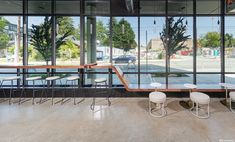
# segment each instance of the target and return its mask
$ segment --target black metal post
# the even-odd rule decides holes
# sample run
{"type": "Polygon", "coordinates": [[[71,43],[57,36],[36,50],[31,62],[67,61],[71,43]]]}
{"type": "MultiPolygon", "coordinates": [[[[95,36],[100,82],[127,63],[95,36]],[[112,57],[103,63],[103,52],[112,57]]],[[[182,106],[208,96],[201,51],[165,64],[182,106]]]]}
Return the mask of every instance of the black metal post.
{"type": "Polygon", "coordinates": [[[221,11],[220,15],[220,19],[221,23],[220,21],[221,25],[220,23],[221,29],[220,27],[221,31],[220,30],[221,34],[220,32],[221,42],[220,52],[221,62],[221,82],[225,82],[225,1],[223,0],[221,0],[220,10],[221,9],[220,13],[221,11]]]}
{"type": "MultiPolygon", "coordinates": [[[[110,53],[110,57],[109,61],[112,65],[113,51],[112,41],[113,37],[113,32],[112,31],[113,27],[112,24],[113,26],[112,21],[113,17],[112,16],[112,7],[111,9],[112,4],[112,0],[110,0],[110,12],[109,27],[109,34],[110,32],[109,36],[110,34],[109,39],[110,53]]],[[[112,87],[113,83],[113,78],[112,69],[109,69],[109,86],[112,87]]]]}
{"type": "MultiPolygon", "coordinates": [[[[80,2],[80,65],[84,65],[85,63],[85,55],[84,57],[85,53],[83,52],[85,52],[84,48],[85,44],[84,39],[85,41],[84,34],[85,23],[84,14],[84,1],[82,0],[80,2]]],[[[81,86],[84,86],[84,69],[80,69],[80,82],[81,86]]]]}
{"type": "Polygon", "coordinates": [[[138,0],[138,85],[140,86],[141,79],[140,76],[140,3],[138,0]]]}
{"type": "Polygon", "coordinates": [[[165,63],[166,65],[165,69],[166,73],[165,71],[166,75],[166,88],[168,88],[168,71],[169,73],[168,68],[170,60],[169,62],[168,60],[168,56],[167,58],[168,52],[168,31],[169,27],[168,16],[168,0],[166,0],[165,7],[166,7],[165,11],[166,15],[165,19],[166,31],[166,43],[167,41],[166,46],[167,46],[166,49],[166,54],[165,61],[166,59],[165,63]]]}
{"type": "MultiPolygon", "coordinates": [[[[28,65],[28,16],[26,15],[28,12],[28,2],[29,1],[25,0],[23,2],[23,65],[26,66],[28,65]]],[[[28,70],[27,69],[23,69],[23,85],[27,85],[27,81],[25,81],[27,74],[28,70]]]]}
{"type": "Polygon", "coordinates": [[[196,0],[194,0],[193,3],[193,84],[197,84],[197,80],[196,76],[197,70],[196,65],[197,67],[197,56],[196,58],[197,54],[197,25],[196,10],[196,0]]]}

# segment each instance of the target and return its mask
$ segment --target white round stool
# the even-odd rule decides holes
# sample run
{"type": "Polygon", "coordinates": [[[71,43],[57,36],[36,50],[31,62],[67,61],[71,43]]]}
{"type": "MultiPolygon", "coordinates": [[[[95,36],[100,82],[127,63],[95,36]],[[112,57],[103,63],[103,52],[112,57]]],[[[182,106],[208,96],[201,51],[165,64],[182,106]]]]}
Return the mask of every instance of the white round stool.
{"type": "Polygon", "coordinates": [[[232,102],[235,101],[235,92],[231,92],[229,93],[230,99],[229,98],[230,102],[230,108],[231,112],[235,113],[235,111],[232,107],[232,102]]]}
{"type": "Polygon", "coordinates": [[[161,117],[165,116],[167,112],[166,111],[164,108],[164,105],[166,101],[166,94],[162,92],[151,92],[149,95],[149,112],[151,116],[157,117],[161,117]],[[155,111],[159,111],[160,110],[159,116],[158,114],[153,114],[154,109],[155,111]],[[153,109],[151,104],[152,102],[156,104],[156,107],[154,108],[153,109]]]}
{"type": "MultiPolygon", "coordinates": [[[[209,118],[210,114],[209,105],[210,101],[210,97],[207,94],[199,92],[191,92],[190,94],[190,98],[193,103],[192,102],[193,106],[190,110],[192,114],[199,118],[209,118]],[[199,105],[207,105],[207,115],[203,116],[204,115],[199,115],[199,105]],[[194,114],[194,103],[196,103],[196,111],[194,114]]],[[[204,110],[201,108],[200,108],[200,109],[204,110]]]]}

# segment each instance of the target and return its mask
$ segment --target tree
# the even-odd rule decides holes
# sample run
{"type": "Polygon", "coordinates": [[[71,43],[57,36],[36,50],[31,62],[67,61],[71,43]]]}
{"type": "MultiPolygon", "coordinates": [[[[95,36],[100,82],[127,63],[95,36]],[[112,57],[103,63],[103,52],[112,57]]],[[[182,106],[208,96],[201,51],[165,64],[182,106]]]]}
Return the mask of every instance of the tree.
{"type": "Polygon", "coordinates": [[[135,41],[135,34],[131,26],[128,21],[126,21],[123,17],[119,22],[115,19],[113,19],[113,47],[120,48],[118,49],[123,49],[125,53],[126,52],[129,51],[131,49],[132,49],[136,48],[137,44],[135,41]]]}
{"type": "Polygon", "coordinates": [[[96,31],[97,35],[96,36],[97,40],[99,40],[101,45],[105,45],[108,46],[109,44],[109,35],[108,30],[104,25],[102,21],[98,20],[96,24],[97,33],[96,31]]]}
{"type": "Polygon", "coordinates": [[[226,33],[225,36],[225,46],[226,48],[233,47],[235,46],[235,39],[234,39],[232,34],[230,34],[226,33]]]}
{"type": "MultiPolygon", "coordinates": [[[[52,22],[52,18],[47,16],[46,16],[43,23],[39,25],[32,25],[31,36],[31,43],[34,47],[42,56],[46,62],[47,66],[48,64],[48,63],[51,59],[52,51],[51,53],[52,41],[51,34],[52,22]]],[[[67,18],[62,17],[58,17],[56,20],[59,25],[59,32],[57,36],[56,37],[56,52],[60,47],[60,46],[65,44],[66,42],[66,40],[65,39],[72,34],[74,30],[72,24],[70,24],[71,21],[67,18]]]]}
{"type": "Polygon", "coordinates": [[[5,27],[7,26],[8,22],[7,20],[2,17],[0,17],[0,49],[5,49],[6,48],[8,44],[10,39],[9,35],[5,32],[5,27]]]}
{"type": "MultiPolygon", "coordinates": [[[[170,57],[178,51],[182,49],[187,48],[187,45],[185,45],[185,42],[189,39],[190,35],[185,35],[186,33],[186,26],[183,21],[185,19],[181,17],[175,21],[174,17],[169,17],[167,20],[167,24],[168,25],[164,26],[163,30],[160,34],[160,39],[162,40],[164,48],[167,54],[168,55],[166,55],[169,62],[170,58],[170,57]]],[[[170,67],[170,65],[168,64],[169,66],[167,67],[170,67]]]]}
{"type": "Polygon", "coordinates": [[[204,36],[202,36],[199,40],[199,44],[200,42],[201,47],[205,47],[214,48],[220,47],[220,33],[218,32],[209,32],[204,36]]]}
{"type": "Polygon", "coordinates": [[[17,29],[16,39],[17,37],[17,43],[14,50],[14,63],[18,63],[19,61],[20,46],[21,44],[21,16],[18,16],[17,29]]]}

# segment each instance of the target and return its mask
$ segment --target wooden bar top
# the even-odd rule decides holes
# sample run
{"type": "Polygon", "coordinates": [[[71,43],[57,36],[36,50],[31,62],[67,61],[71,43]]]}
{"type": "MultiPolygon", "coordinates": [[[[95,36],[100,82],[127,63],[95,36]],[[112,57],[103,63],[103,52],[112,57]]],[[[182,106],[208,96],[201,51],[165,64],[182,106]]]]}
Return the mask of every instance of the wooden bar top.
{"type": "Polygon", "coordinates": [[[112,68],[112,66],[110,65],[98,65],[95,63],[93,64],[89,64],[81,65],[75,66],[77,65],[30,65],[26,66],[20,65],[0,65],[0,68],[8,68],[23,69],[39,68],[52,69],[58,69],[56,68],[60,69],[63,68],[61,69],[72,68],[70,69],[75,68],[79,69],[92,68],[112,68]]]}
{"type": "MultiPolygon", "coordinates": [[[[84,69],[89,68],[87,69],[94,68],[104,68],[111,69],[115,72],[119,79],[122,83],[125,89],[130,92],[148,92],[155,91],[155,88],[149,88],[149,85],[145,85],[141,84],[140,85],[136,84],[129,84],[129,82],[120,68],[111,64],[104,64],[90,63],[92,64],[78,65],[80,66],[68,65],[63,65],[65,66],[59,65],[55,66],[51,65],[38,65],[32,66],[34,65],[24,66],[12,66],[8,65],[0,66],[0,68],[7,68],[26,69],[36,68],[55,69],[84,69]]],[[[167,86],[169,87],[160,88],[159,91],[168,92],[184,92],[189,90],[187,89],[175,88],[174,90],[174,87],[167,86]]],[[[194,89],[194,91],[209,92],[224,92],[225,90],[226,89],[220,88],[215,89],[205,88],[198,89],[200,88],[196,89],[194,89]]]]}

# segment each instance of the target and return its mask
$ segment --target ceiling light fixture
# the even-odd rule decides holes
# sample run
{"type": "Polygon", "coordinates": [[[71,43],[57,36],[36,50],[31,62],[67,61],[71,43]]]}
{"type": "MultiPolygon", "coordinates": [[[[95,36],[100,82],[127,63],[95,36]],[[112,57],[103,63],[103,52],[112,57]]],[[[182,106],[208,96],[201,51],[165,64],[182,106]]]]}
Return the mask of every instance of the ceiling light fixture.
{"type": "Polygon", "coordinates": [[[186,23],[185,21],[186,27],[188,25],[187,16],[187,9],[188,5],[187,0],[186,1],[186,7],[185,12],[186,10],[185,14],[186,12],[186,23]]]}
{"type": "Polygon", "coordinates": [[[155,16],[156,7],[155,2],[157,0],[154,0],[154,25],[156,25],[156,21],[155,16]]]}
{"type": "MultiPolygon", "coordinates": [[[[220,4],[219,0],[218,1],[218,5],[217,10],[218,8],[218,14],[220,13],[220,4]]],[[[218,20],[217,22],[218,26],[220,24],[220,20],[218,15],[218,20]]]]}

